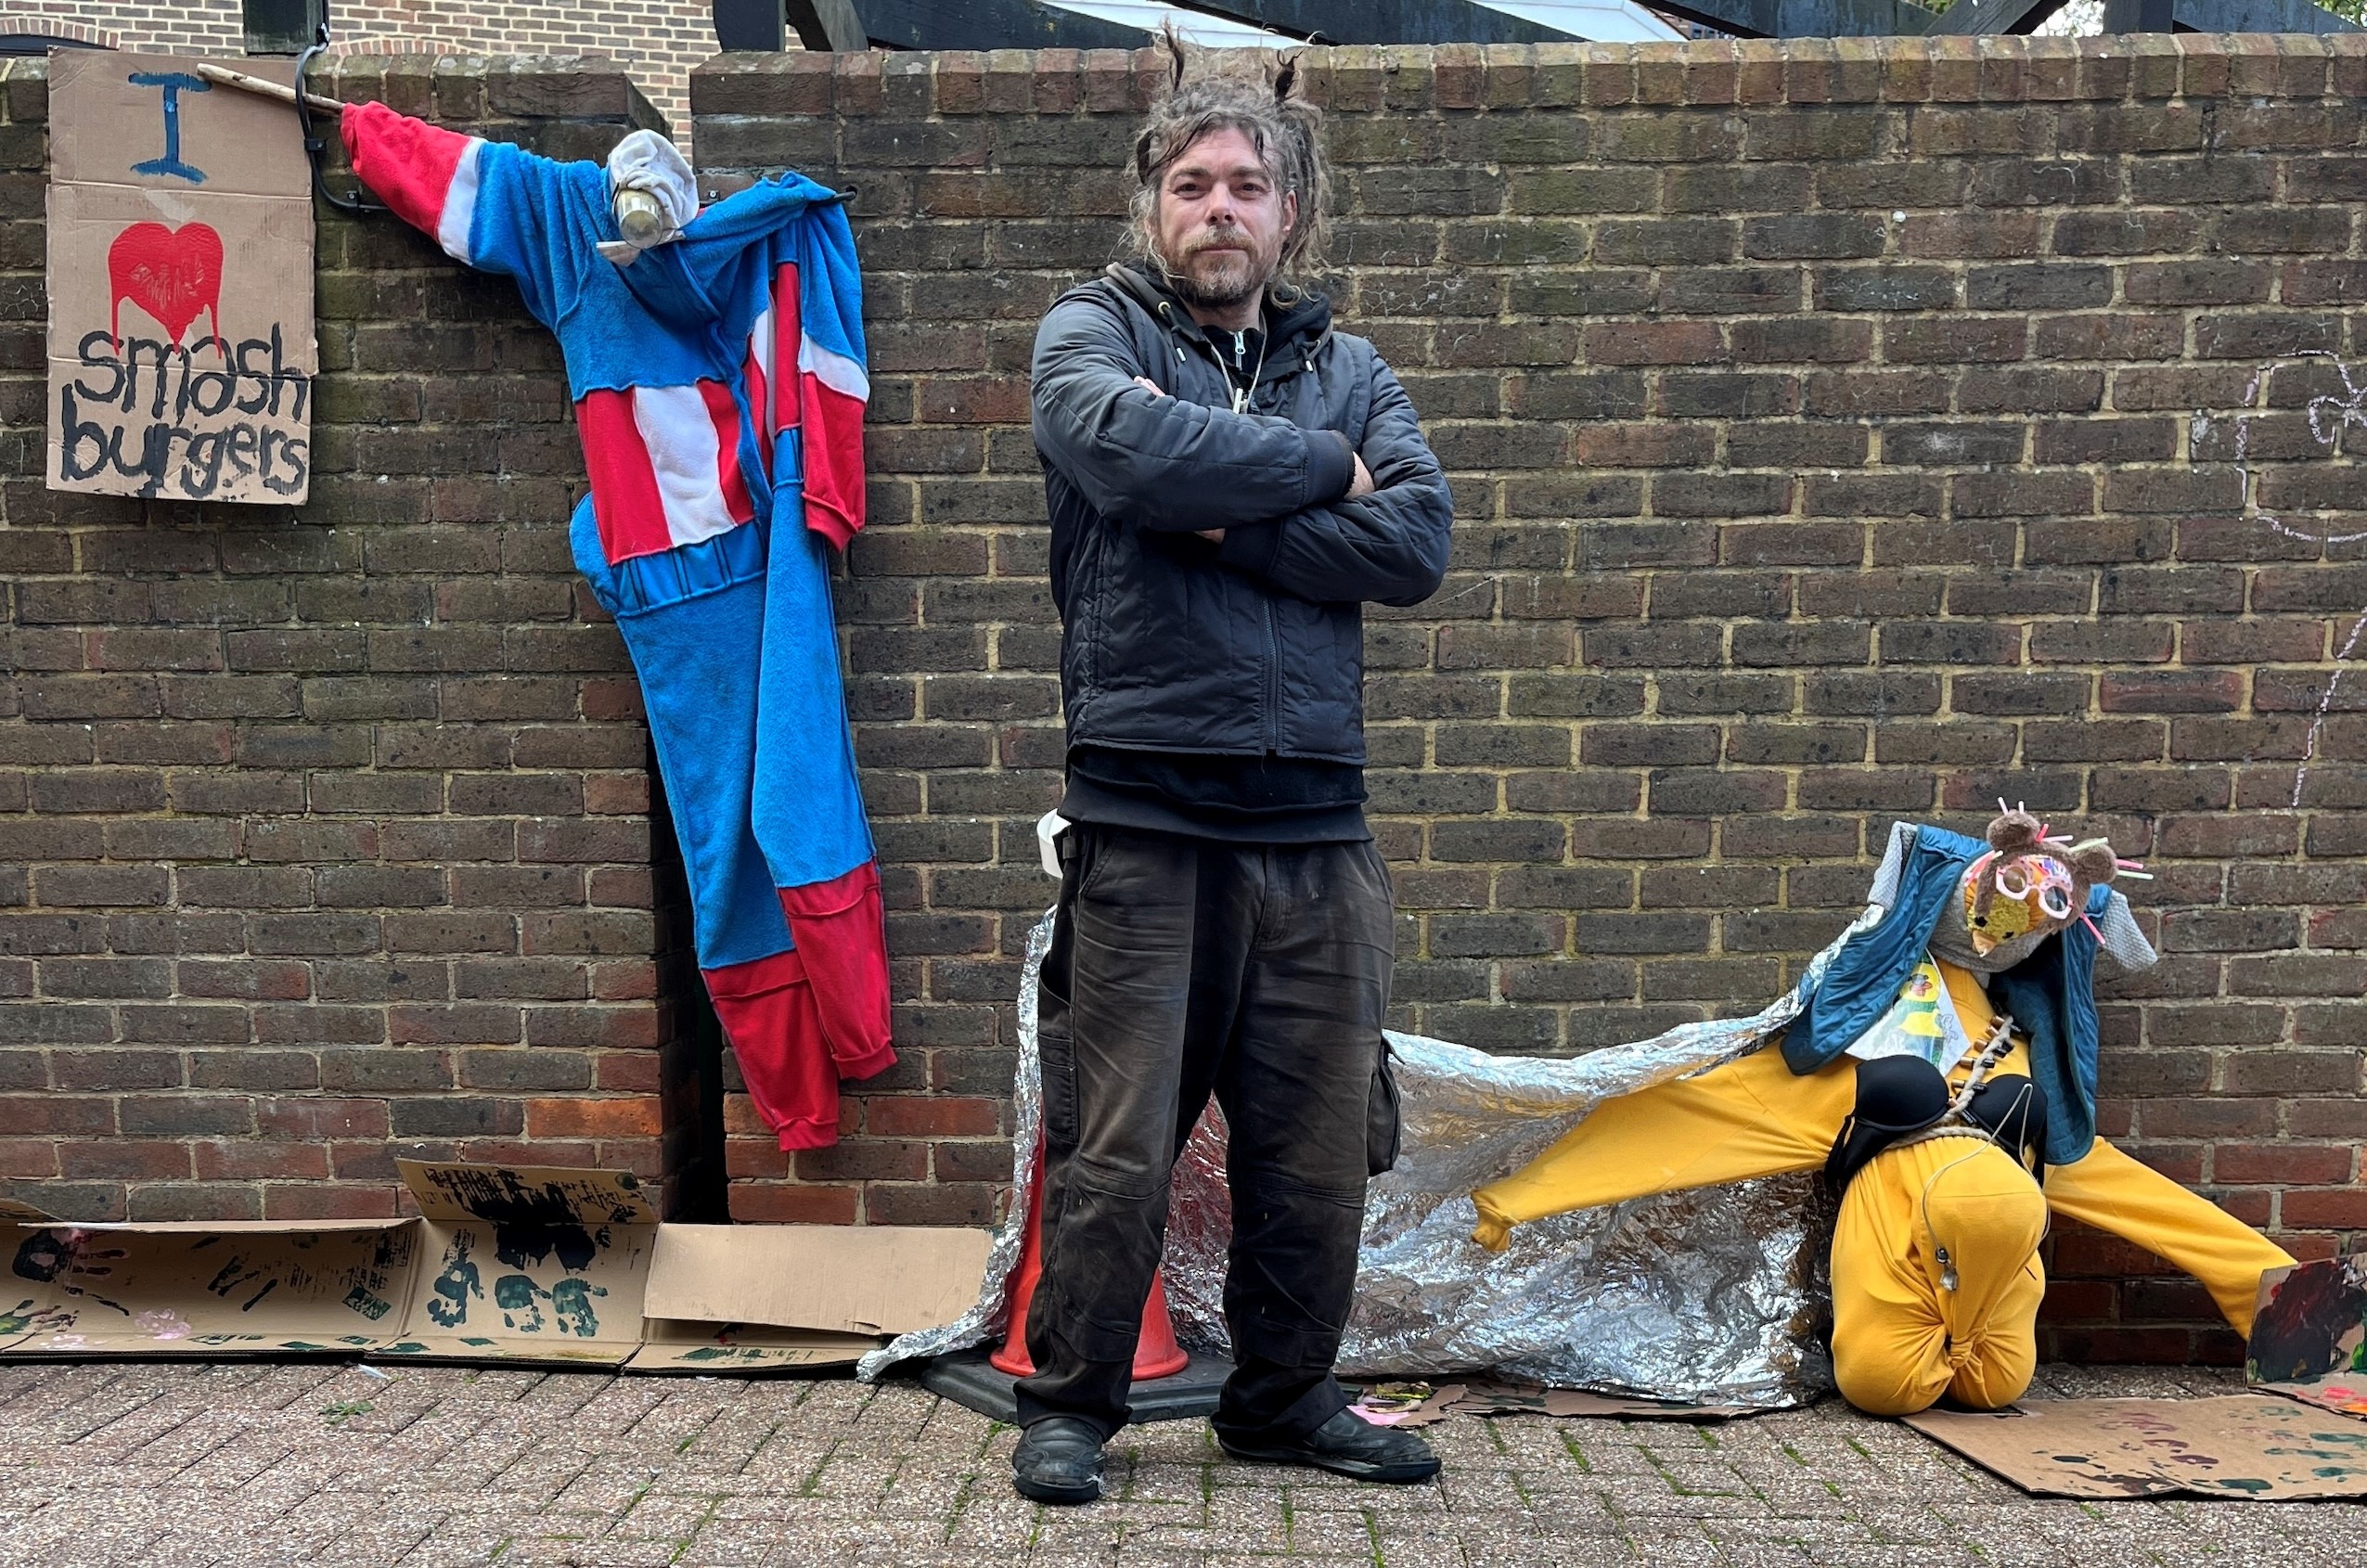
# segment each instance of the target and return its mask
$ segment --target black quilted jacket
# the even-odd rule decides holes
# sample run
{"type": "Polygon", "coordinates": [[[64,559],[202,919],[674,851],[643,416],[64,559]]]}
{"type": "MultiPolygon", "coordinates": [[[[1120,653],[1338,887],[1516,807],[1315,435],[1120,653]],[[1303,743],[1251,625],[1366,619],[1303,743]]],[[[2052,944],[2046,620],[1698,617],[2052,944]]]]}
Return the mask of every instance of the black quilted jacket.
{"type": "Polygon", "coordinates": [[[1233,413],[1229,335],[1203,331],[1164,288],[1120,265],[1059,300],[1041,324],[1033,356],[1033,431],[1046,476],[1052,537],[1051,582],[1064,628],[1062,675],[1069,742],[1172,752],[1254,753],[1363,763],[1361,603],[1413,605],[1435,591],[1447,566],[1450,493],[1401,385],[1368,341],[1332,330],[1329,303],[1313,293],[1268,311],[1269,341],[1246,412],[1233,413]],[[1352,450],[1362,456],[1379,489],[1347,501],[1352,450]],[[1138,376],[1164,389],[1158,397],[1133,383],[1138,376]],[[1227,529],[1221,546],[1196,533],[1227,529]]]}

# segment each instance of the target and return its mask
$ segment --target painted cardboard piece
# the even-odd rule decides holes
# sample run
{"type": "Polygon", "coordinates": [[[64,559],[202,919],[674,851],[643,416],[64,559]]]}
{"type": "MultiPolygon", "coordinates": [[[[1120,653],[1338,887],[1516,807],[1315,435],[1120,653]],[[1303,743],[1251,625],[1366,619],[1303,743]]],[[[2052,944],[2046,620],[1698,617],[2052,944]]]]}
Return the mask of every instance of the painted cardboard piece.
{"type": "Polygon", "coordinates": [[[1484,1379],[1435,1385],[1421,1382],[1394,1382],[1373,1385],[1356,1404],[1357,1414],[1376,1425],[1416,1427],[1430,1425],[1452,1416],[1533,1414],[1552,1417],[1717,1422],[1759,1413],[1749,1407],[1686,1405],[1484,1379]]]}
{"type": "Polygon", "coordinates": [[[645,1342],[624,1367],[632,1372],[704,1374],[826,1370],[851,1367],[885,1342],[881,1336],[807,1331],[763,1325],[651,1317],[645,1320],[645,1342]]]}
{"type": "Polygon", "coordinates": [[[2027,1400],[1995,1413],[1933,1410],[1905,1419],[1906,1423],[2031,1495],[2081,1498],[2186,1496],[2283,1499],[2367,1497],[2367,1424],[2283,1399],[2243,1394],[2206,1399],[2027,1400]]]}
{"type": "Polygon", "coordinates": [[[2317,1261],[2269,1271],[2263,1277],[2246,1357],[2246,1381],[2250,1386],[2350,1416],[2367,1417],[2367,1253],[2317,1261]]]}
{"type": "MultiPolygon", "coordinates": [[[[208,83],[188,60],[164,56],[73,49],[53,53],[49,65],[51,176],[48,195],[47,482],[52,490],[284,505],[302,503],[309,489],[311,388],[318,366],[314,319],[314,228],[307,166],[293,113],[277,103],[208,83]]],[[[242,61],[253,74],[290,82],[291,63],[242,61]]]]}
{"type": "Polygon", "coordinates": [[[0,1354],[34,1356],[113,1356],[212,1357],[242,1354],[352,1356],[400,1323],[418,1240],[405,1221],[281,1223],[16,1224],[7,1238],[10,1274],[0,1287],[0,1354]]]}
{"type": "Polygon", "coordinates": [[[966,1305],[989,1247],[988,1232],[924,1227],[665,1226],[638,1180],[628,1173],[550,1167],[397,1163],[420,1216],[403,1220],[71,1225],[16,1202],[0,1218],[9,1273],[0,1279],[0,1359],[319,1356],[714,1374],[849,1367],[889,1334],[952,1320],[966,1305]]]}
{"type": "Polygon", "coordinates": [[[401,1334],[370,1349],[372,1358],[547,1363],[620,1367],[641,1346],[642,1303],[660,1216],[631,1173],[546,1167],[498,1167],[397,1160],[397,1170],[420,1209],[421,1254],[401,1334]]]}

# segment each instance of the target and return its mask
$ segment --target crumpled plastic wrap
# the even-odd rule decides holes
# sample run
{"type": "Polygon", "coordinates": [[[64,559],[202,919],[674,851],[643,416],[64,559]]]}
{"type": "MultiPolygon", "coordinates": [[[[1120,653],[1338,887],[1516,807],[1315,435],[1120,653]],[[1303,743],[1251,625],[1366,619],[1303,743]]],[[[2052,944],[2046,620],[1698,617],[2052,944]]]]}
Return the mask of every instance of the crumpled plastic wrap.
{"type": "MultiPolygon", "coordinates": [[[[1516,1226],[1508,1251],[1492,1254],[1472,1242],[1473,1189],[1524,1165],[1603,1100],[1730,1060],[1761,1046],[1797,1016],[1844,941],[1879,918],[1877,906],[1812,960],[1793,990],[1753,1017],[1687,1023],[1653,1038],[1565,1060],[1495,1056],[1435,1039],[1391,1034],[1405,1123],[1402,1157],[1369,1187],[1356,1299],[1338,1367],[1343,1375],[1412,1377],[1477,1373],[1663,1400],[1777,1407],[1803,1402],[1833,1386],[1822,1339],[1826,1215],[1809,1176],[1772,1178],[1688,1191],[1516,1226]]],[[[1230,1230],[1221,1117],[1212,1105],[1177,1165],[1163,1268],[1177,1335],[1189,1349],[1228,1350],[1220,1301],[1230,1230]]],[[[1037,972],[1050,932],[1048,914],[1031,937],[1020,1000],[1012,1207],[992,1252],[978,1302],[952,1325],[906,1335],[864,1359],[858,1374],[869,1381],[898,1362],[976,1345],[1000,1330],[1006,1282],[1020,1252],[1041,1122],[1035,1022],[1037,972]]]]}

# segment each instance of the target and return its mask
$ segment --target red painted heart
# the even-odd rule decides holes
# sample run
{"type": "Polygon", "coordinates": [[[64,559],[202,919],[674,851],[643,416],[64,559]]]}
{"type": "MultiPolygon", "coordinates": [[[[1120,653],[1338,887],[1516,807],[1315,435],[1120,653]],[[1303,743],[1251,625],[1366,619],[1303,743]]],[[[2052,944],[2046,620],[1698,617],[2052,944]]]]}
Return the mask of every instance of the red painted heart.
{"type": "Polygon", "coordinates": [[[120,308],[124,302],[136,304],[161,324],[176,346],[200,314],[208,314],[216,343],[220,344],[219,303],[222,290],[224,251],[219,234],[208,225],[192,223],[173,230],[159,223],[141,222],[126,226],[110,244],[108,260],[110,292],[110,334],[120,345],[120,308]]]}

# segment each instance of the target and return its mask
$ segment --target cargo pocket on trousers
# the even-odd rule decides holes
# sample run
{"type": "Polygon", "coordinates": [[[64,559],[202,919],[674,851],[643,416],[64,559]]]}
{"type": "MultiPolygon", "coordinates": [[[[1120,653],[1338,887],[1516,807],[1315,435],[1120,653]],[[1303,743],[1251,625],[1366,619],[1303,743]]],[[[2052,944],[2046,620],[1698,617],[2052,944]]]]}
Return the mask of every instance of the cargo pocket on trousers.
{"type": "Polygon", "coordinates": [[[1368,1174],[1375,1177],[1391,1170],[1398,1160],[1401,1145],[1401,1117],[1398,1091],[1392,1064],[1392,1052],[1385,1039],[1382,1045],[1369,1095],[1367,1136],[1368,1174]]]}

